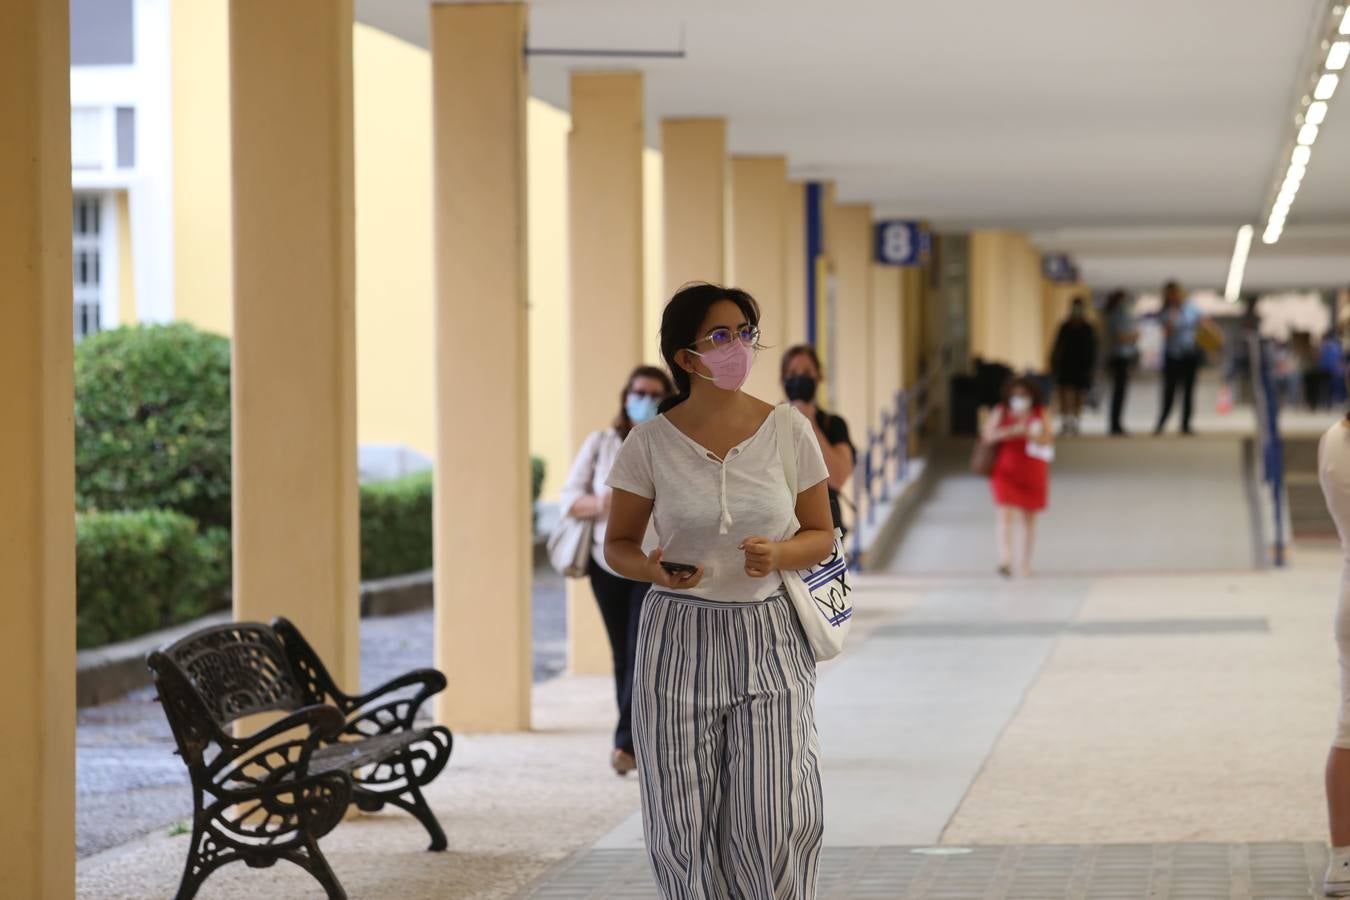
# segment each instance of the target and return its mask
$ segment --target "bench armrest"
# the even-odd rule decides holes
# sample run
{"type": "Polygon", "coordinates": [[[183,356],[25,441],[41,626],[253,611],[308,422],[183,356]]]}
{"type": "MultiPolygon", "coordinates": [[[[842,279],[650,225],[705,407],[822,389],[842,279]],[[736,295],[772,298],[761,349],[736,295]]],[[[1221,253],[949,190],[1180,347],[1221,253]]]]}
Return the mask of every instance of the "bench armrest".
{"type": "Polygon", "coordinates": [[[348,718],[344,733],[367,736],[412,730],[418,711],[428,698],[445,689],[447,680],[444,674],[435,669],[423,668],[406,673],[358,697],[352,697],[346,711],[348,718]],[[390,696],[418,685],[418,690],[404,696],[390,696]],[[379,702],[387,698],[387,702],[379,702]]]}
{"type": "Polygon", "coordinates": [[[422,685],[422,690],[417,691],[418,705],[427,698],[445,689],[447,682],[446,676],[438,670],[430,668],[423,668],[408,672],[359,696],[350,698],[353,707],[363,706],[387,694],[416,685],[422,685]]]}

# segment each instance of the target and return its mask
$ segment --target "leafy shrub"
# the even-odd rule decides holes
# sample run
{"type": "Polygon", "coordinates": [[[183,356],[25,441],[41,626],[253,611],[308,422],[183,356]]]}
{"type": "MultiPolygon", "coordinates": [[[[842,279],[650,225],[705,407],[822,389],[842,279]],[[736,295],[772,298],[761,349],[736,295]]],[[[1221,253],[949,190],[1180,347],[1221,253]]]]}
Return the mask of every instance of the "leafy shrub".
{"type": "Polygon", "coordinates": [[[181,324],[119,328],[91,336],[77,345],[75,356],[75,431],[77,507],[82,510],[131,510],[157,508],[180,511],[205,529],[230,527],[230,352],[228,339],[181,324]]]}
{"type": "Polygon", "coordinates": [[[429,569],[432,565],[432,522],[433,486],[432,473],[427,471],[392,480],[362,485],[360,491],[360,531],[361,577],[364,581],[429,569]]]}
{"type": "MultiPolygon", "coordinates": [[[[88,512],[77,515],[76,529],[77,599],[77,646],[85,647],[118,641],[199,616],[223,603],[224,595],[220,581],[219,564],[222,542],[218,532],[199,537],[195,521],[172,510],[151,509],[136,511],[88,512]]],[[[228,535],[223,544],[228,553],[228,535]]]]}

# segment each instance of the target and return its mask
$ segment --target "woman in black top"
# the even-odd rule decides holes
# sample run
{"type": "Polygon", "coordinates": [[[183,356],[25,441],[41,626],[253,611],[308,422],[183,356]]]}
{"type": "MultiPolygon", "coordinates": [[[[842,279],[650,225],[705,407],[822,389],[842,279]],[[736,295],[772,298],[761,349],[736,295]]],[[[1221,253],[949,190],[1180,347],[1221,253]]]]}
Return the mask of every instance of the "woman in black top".
{"type": "Polygon", "coordinates": [[[856,449],[851,442],[847,424],[842,417],[825,411],[817,403],[818,388],[824,379],[818,354],[812,345],[803,344],[790,347],[783,355],[781,365],[781,377],[786,397],[812,424],[829,472],[828,485],[829,500],[835,528],[843,529],[839,493],[853,472],[856,460],[856,449]]]}

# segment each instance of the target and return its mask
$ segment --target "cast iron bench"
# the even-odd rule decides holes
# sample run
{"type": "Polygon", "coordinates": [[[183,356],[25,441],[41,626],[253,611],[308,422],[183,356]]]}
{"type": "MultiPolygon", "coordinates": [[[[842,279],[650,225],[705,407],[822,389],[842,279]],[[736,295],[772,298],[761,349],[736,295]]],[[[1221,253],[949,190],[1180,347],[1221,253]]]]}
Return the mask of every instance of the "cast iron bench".
{"type": "Polygon", "coordinates": [[[446,687],[446,676],[434,669],[417,669],[365,694],[351,697],[338,689],[315,652],[291,623],[280,617],[269,626],[258,623],[232,623],[205,628],[148,655],[147,661],[179,750],[190,772],[195,806],[191,842],[177,897],[190,900],[213,871],[238,859],[255,868],[266,868],[283,858],[303,868],[322,884],[330,899],[347,897],[316,842],[340,823],[351,802],[364,811],[377,811],[388,803],[408,811],[422,823],[431,837],[430,851],[445,850],[447,838],[420,791],[444,769],[454,744],[451,732],[443,726],[418,728],[414,720],[423,701],[446,687]],[[288,715],[247,737],[233,737],[230,724],[243,717],[277,710],[288,715]],[[304,728],[302,736],[286,734],[304,728]]]}

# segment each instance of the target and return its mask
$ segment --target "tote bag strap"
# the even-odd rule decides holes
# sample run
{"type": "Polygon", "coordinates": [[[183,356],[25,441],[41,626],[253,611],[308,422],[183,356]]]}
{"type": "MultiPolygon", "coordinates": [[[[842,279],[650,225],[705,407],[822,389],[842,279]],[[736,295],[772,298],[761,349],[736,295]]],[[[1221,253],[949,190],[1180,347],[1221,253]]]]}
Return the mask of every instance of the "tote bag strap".
{"type": "Polygon", "coordinates": [[[787,403],[776,406],[774,413],[778,450],[788,485],[791,489],[794,506],[798,492],[798,476],[792,425],[792,407],[787,403]]]}

